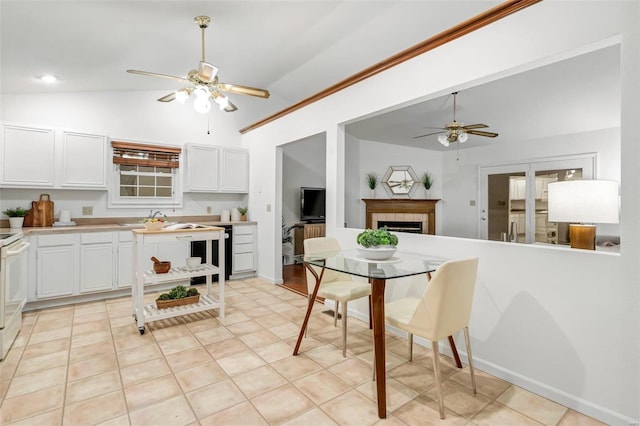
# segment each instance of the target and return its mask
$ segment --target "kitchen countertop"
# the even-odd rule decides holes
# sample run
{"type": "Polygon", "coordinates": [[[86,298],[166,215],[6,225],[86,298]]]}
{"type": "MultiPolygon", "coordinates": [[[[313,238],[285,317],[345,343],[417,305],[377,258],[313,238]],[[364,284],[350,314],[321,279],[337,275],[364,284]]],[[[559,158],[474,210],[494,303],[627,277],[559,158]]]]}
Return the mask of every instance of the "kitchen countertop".
{"type": "MultiPolygon", "coordinates": [[[[141,222],[144,218],[115,218],[77,219],[71,219],[78,224],[74,226],[38,227],[23,227],[21,230],[25,236],[34,235],[59,234],[70,233],[93,232],[122,231],[126,231],[134,229],[143,229],[144,227],[141,222]]],[[[258,223],[253,221],[237,221],[223,222],[219,220],[219,216],[200,216],[194,217],[182,216],[180,217],[167,217],[167,222],[172,223],[195,223],[205,225],[219,226],[228,225],[250,225],[258,223]]],[[[0,228],[0,232],[11,232],[10,228],[0,228]]]]}

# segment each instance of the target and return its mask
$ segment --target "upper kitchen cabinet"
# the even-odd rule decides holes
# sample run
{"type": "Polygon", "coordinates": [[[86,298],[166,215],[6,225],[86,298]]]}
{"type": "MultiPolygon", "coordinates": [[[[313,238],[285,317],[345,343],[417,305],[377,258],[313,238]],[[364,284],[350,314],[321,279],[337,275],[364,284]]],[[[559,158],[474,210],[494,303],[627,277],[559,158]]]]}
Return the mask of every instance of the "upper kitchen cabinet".
{"type": "Polygon", "coordinates": [[[106,189],[107,185],[107,139],[105,136],[68,132],[63,132],[62,137],[62,156],[61,179],[60,186],[65,188],[96,189],[94,188],[106,189]]]}
{"type": "Polygon", "coordinates": [[[0,164],[2,164],[1,185],[8,187],[33,187],[42,188],[55,187],[55,138],[53,129],[21,127],[20,126],[2,125],[2,137],[0,141],[0,164]]]}
{"type": "Polygon", "coordinates": [[[248,151],[243,149],[223,148],[222,152],[221,175],[221,190],[227,192],[244,193],[248,193],[248,185],[249,179],[248,175],[249,167],[249,160],[248,151]]]}
{"type": "Polygon", "coordinates": [[[107,138],[103,136],[48,129],[4,124],[2,128],[2,137],[0,141],[0,163],[2,167],[0,182],[1,187],[81,189],[107,189],[106,173],[107,161],[107,138]]]}
{"type": "Polygon", "coordinates": [[[185,188],[185,192],[215,192],[244,193],[248,192],[248,151],[243,149],[208,145],[187,144],[186,174],[187,176],[185,188]]]}
{"type": "Polygon", "coordinates": [[[219,191],[219,176],[220,148],[215,146],[187,144],[186,174],[187,175],[185,192],[215,192],[219,191]]]}

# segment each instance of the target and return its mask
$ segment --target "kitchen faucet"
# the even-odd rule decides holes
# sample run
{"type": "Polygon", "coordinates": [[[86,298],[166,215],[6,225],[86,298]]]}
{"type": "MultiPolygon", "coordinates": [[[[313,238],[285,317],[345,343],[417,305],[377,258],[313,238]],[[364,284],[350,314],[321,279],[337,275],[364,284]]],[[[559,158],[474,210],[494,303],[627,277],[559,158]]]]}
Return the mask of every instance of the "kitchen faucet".
{"type": "Polygon", "coordinates": [[[157,216],[159,215],[163,217],[167,217],[159,211],[153,212],[153,210],[151,209],[149,214],[149,218],[153,219],[157,216]]]}

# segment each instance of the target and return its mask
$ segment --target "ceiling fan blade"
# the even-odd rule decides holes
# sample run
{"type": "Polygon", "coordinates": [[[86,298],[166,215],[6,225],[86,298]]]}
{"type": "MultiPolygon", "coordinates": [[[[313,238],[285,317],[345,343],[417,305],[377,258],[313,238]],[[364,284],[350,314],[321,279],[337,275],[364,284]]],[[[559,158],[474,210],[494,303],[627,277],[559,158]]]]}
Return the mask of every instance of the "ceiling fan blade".
{"type": "Polygon", "coordinates": [[[478,123],[479,124],[464,125],[462,128],[465,130],[476,129],[481,128],[485,128],[490,127],[484,124],[478,123]]]}
{"type": "Polygon", "coordinates": [[[164,74],[149,72],[137,70],[127,70],[128,73],[136,74],[146,76],[157,77],[171,79],[177,80],[185,82],[190,82],[186,78],[173,76],[164,74]]]}
{"type": "Polygon", "coordinates": [[[221,83],[217,83],[217,88],[226,92],[247,95],[259,97],[264,98],[269,98],[270,94],[269,91],[263,89],[233,84],[221,83]]]}
{"type": "MultiPolygon", "coordinates": [[[[421,135],[412,137],[415,139],[424,137],[433,135],[438,134],[444,133],[442,130],[441,132],[437,132],[421,135]]],[[[442,129],[445,130],[447,129],[442,129]]]]}
{"type": "Polygon", "coordinates": [[[227,106],[224,109],[225,112],[232,112],[237,110],[237,108],[234,104],[229,101],[227,106]]]}
{"type": "Polygon", "coordinates": [[[201,61],[199,65],[198,73],[198,77],[204,82],[209,83],[213,82],[217,73],[219,69],[215,66],[211,64],[201,61]]]}
{"type": "Polygon", "coordinates": [[[162,102],[170,102],[176,99],[176,93],[174,92],[172,92],[158,99],[157,100],[157,101],[162,102]]]}
{"type": "Polygon", "coordinates": [[[444,127],[434,127],[426,126],[423,128],[428,129],[433,129],[448,130],[444,127]]]}
{"type": "Polygon", "coordinates": [[[498,133],[489,132],[483,131],[474,130],[470,130],[466,132],[469,133],[467,134],[482,136],[494,138],[494,137],[498,136],[498,133]]]}

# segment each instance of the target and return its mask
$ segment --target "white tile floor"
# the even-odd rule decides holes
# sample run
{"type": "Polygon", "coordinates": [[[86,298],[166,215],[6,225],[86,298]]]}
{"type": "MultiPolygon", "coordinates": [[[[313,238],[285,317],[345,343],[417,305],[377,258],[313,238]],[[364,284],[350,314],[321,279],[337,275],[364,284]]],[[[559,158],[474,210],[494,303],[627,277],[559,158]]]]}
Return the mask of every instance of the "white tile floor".
{"type": "MultiPolygon", "coordinates": [[[[366,324],[354,319],[349,320],[348,357],[341,357],[341,328],[335,328],[331,317],[316,309],[311,319],[309,336],[303,341],[299,357],[291,355],[305,311],[306,297],[256,279],[227,282],[227,317],[219,320],[216,310],[149,323],[147,333],[140,335],[132,319],[129,298],[114,299],[25,313],[23,327],[7,358],[0,365],[0,425],[289,425],[423,425],[427,424],[508,425],[597,425],[601,423],[487,374],[478,371],[478,394],[473,396],[469,382],[468,369],[460,370],[442,356],[446,413],[446,421],[439,420],[430,351],[416,345],[413,362],[406,362],[406,341],[392,335],[387,336],[388,363],[387,372],[388,419],[378,419],[374,385],[371,378],[371,333],[366,324]]],[[[151,302],[157,295],[151,294],[146,296],[151,302]]]]}

